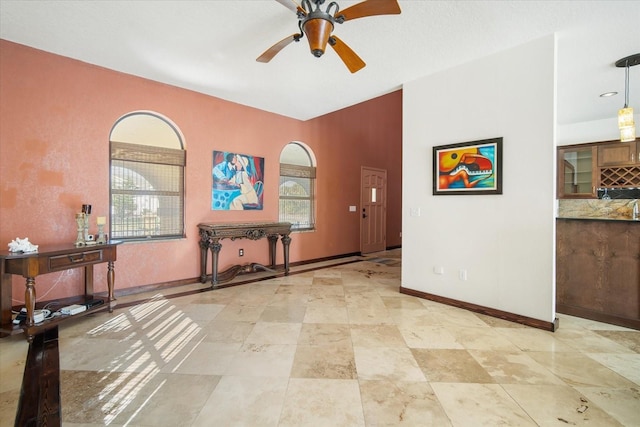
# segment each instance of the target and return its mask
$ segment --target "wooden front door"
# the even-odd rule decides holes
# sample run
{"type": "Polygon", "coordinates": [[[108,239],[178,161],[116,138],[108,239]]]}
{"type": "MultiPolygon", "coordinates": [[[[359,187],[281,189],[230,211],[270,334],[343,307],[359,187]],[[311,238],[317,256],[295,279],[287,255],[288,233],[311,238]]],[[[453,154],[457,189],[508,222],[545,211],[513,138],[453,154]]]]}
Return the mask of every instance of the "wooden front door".
{"type": "Polygon", "coordinates": [[[372,168],[366,167],[362,167],[361,174],[361,210],[360,215],[361,241],[360,248],[362,254],[381,251],[386,250],[386,206],[387,174],[386,170],[372,168]]]}

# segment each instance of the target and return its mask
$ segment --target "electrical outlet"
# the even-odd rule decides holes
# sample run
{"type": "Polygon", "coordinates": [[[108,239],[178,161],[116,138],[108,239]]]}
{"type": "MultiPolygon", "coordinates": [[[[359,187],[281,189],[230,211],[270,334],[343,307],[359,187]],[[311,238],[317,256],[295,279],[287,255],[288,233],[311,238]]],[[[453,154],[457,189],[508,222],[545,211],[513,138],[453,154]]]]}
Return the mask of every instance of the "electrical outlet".
{"type": "Polygon", "coordinates": [[[240,257],[244,256],[244,249],[239,249],[239,255],[240,257]]]}
{"type": "Polygon", "coordinates": [[[460,269],[459,272],[459,279],[463,281],[466,281],[467,279],[467,270],[465,269],[460,269]]]}

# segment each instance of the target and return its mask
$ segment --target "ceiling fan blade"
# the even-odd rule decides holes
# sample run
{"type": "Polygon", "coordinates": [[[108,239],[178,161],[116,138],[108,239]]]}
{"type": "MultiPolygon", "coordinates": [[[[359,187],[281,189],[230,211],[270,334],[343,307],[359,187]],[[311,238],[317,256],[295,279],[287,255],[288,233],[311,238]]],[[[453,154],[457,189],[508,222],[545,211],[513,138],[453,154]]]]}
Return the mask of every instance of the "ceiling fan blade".
{"type": "Polygon", "coordinates": [[[294,41],[298,41],[302,35],[297,33],[283,39],[275,44],[269,48],[256,59],[257,62],[261,62],[265,63],[269,62],[272,58],[284,48],[294,41]]]}
{"type": "Polygon", "coordinates": [[[366,0],[357,4],[356,4],[338,12],[335,17],[337,18],[344,15],[344,21],[364,17],[378,15],[397,14],[401,13],[397,0],[366,0]]]}
{"type": "Polygon", "coordinates": [[[340,39],[336,36],[332,36],[329,41],[329,45],[330,44],[347,67],[351,73],[355,73],[366,66],[366,63],[347,45],[340,39]]]}
{"type": "Polygon", "coordinates": [[[306,13],[302,7],[294,0],[275,0],[279,3],[291,10],[297,13],[297,12],[301,12],[306,15],[306,13]]]}

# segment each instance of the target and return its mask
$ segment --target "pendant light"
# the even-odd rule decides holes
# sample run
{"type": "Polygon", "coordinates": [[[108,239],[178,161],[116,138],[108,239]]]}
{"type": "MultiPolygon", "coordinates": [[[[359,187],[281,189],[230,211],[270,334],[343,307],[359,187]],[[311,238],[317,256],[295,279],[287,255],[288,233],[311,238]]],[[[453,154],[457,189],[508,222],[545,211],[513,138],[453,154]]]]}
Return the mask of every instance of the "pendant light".
{"type": "Polygon", "coordinates": [[[629,98],[629,67],[640,64],[640,54],[635,54],[618,60],[615,64],[617,68],[625,67],[625,103],[623,108],[618,111],[618,124],[620,132],[620,138],[621,142],[625,142],[634,141],[636,138],[633,108],[628,106],[629,98]]]}

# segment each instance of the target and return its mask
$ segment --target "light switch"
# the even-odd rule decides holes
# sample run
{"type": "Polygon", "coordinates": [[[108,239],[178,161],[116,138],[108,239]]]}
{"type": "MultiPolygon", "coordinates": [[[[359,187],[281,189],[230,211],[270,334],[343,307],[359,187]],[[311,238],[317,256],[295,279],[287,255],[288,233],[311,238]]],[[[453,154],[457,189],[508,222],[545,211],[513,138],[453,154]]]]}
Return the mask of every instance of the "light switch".
{"type": "Polygon", "coordinates": [[[352,212],[356,212],[356,206],[349,206],[349,211],[352,212]]]}

